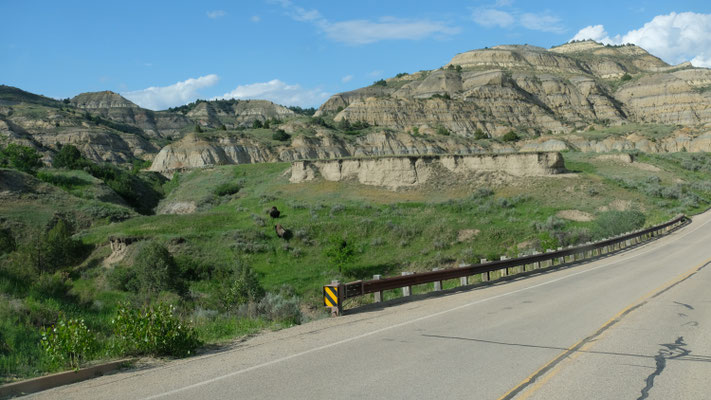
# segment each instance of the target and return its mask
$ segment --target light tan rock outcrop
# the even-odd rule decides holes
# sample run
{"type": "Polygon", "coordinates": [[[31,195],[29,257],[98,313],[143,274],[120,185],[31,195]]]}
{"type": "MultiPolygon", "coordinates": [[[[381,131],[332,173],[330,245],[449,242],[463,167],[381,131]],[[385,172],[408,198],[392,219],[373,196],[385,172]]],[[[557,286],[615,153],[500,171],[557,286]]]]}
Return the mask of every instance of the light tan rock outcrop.
{"type": "Polygon", "coordinates": [[[458,54],[441,69],[398,76],[368,87],[335,95],[319,108],[317,115],[334,114],[336,121],[362,122],[402,130],[435,131],[442,128],[461,136],[471,137],[478,128],[497,138],[512,129],[530,133],[568,133],[594,124],[608,126],[631,122],[677,124],[689,126],[711,125],[711,93],[707,89],[711,84],[711,70],[693,67],[689,64],[671,66],[636,45],[608,46],[590,41],[562,45],[549,50],[538,47],[510,45],[474,50],[458,54]]]}
{"type": "Polygon", "coordinates": [[[559,152],[543,153],[492,154],[470,155],[412,156],[367,158],[308,161],[296,161],[292,163],[290,182],[297,183],[309,181],[319,177],[331,181],[340,181],[354,179],[363,184],[386,187],[392,189],[419,185],[427,182],[431,176],[442,170],[457,175],[463,175],[487,172],[503,172],[515,176],[543,176],[564,172],[564,161],[559,152]]]}

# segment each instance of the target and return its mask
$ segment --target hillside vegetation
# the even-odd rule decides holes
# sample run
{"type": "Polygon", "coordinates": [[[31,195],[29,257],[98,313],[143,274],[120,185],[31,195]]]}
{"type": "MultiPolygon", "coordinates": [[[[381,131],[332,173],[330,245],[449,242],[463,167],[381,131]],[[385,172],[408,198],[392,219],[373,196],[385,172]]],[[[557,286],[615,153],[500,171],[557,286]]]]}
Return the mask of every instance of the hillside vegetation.
{"type": "MultiPolygon", "coordinates": [[[[620,155],[602,156],[570,152],[564,154],[570,174],[554,177],[463,182],[448,181],[396,192],[356,183],[319,181],[289,185],[286,163],[225,166],[177,174],[161,188],[166,193],[157,210],[174,210],[177,203],[195,204],[186,214],[138,215],[116,202],[121,196],[106,196],[107,187],[79,171],[43,169],[41,173],[52,177],[49,185],[21,172],[3,169],[0,209],[0,285],[2,329],[0,363],[3,379],[30,376],[71,365],[70,358],[57,357],[50,345],[41,346],[42,329],[59,323],[79,329],[81,319],[92,340],[77,362],[134,354],[181,355],[193,352],[199,343],[215,343],[268,328],[278,328],[323,316],[320,300],[320,286],[334,279],[345,281],[457,265],[593,240],[660,222],[680,212],[693,213],[705,209],[711,201],[711,156],[700,154],[639,155],[633,164],[620,155]],[[143,348],[132,342],[118,341],[118,334],[147,318],[180,319],[188,331],[174,333],[177,341],[166,347],[143,348]],[[278,238],[273,227],[278,223],[290,231],[289,240],[278,238]],[[274,221],[266,212],[274,205],[282,212],[274,221]],[[50,264],[35,256],[40,253],[57,255],[50,264]],[[152,306],[155,314],[141,314],[143,306],[152,306]],[[134,322],[116,326],[117,316],[134,322]]],[[[393,290],[385,298],[399,295],[393,290]]]]}

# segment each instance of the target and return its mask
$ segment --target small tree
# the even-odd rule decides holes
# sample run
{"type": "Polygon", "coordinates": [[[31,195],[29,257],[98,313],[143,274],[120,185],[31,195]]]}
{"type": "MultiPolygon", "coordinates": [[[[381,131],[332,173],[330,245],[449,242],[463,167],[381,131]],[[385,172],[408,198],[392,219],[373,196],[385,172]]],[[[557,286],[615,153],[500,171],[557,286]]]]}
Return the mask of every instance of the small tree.
{"type": "Polygon", "coordinates": [[[53,160],[53,167],[57,168],[78,169],[83,168],[84,160],[78,148],[72,145],[63,145],[55,156],[53,160]]]}
{"type": "Polygon", "coordinates": [[[203,131],[200,125],[198,124],[196,124],[194,130],[195,133],[202,133],[203,131]]]}
{"type": "Polygon", "coordinates": [[[334,265],[338,267],[339,274],[342,271],[343,267],[353,261],[356,256],[355,248],[350,242],[343,238],[333,236],[330,240],[330,246],[326,249],[325,254],[334,265]]]}
{"type": "Polygon", "coordinates": [[[171,290],[182,294],[185,288],[180,276],[180,271],[178,266],[173,257],[165,247],[155,242],[151,242],[142,246],[138,252],[134,266],[138,285],[140,290],[149,295],[157,294],[162,291],[167,291],[171,290]]]}
{"type": "Polygon", "coordinates": [[[260,120],[256,119],[258,120],[254,120],[252,126],[253,129],[258,129],[263,128],[263,124],[260,120]]]}
{"type": "Polygon", "coordinates": [[[378,86],[385,87],[387,86],[387,82],[383,79],[381,79],[379,80],[374,82],[373,85],[374,86],[378,86]]]}
{"type": "Polygon", "coordinates": [[[38,169],[43,166],[41,161],[42,155],[40,154],[34,149],[30,147],[11,143],[5,149],[0,151],[0,166],[7,166],[30,174],[35,175],[38,169]]]}

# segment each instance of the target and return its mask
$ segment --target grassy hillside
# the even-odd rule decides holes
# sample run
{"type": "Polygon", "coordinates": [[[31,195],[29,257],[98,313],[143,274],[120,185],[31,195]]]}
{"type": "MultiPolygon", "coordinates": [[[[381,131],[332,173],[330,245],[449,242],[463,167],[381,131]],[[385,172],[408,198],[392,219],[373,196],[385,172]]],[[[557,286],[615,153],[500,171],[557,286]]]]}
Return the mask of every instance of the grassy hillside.
{"type": "Polygon", "coordinates": [[[278,328],[323,316],[319,288],[333,279],[345,281],[450,266],[583,242],[661,222],[680,212],[695,213],[707,208],[711,201],[711,155],[701,154],[640,155],[635,163],[625,163],[617,156],[571,153],[564,154],[570,174],[555,177],[516,179],[499,175],[483,175],[464,179],[442,176],[424,186],[396,192],[350,182],[317,181],[290,185],[287,163],[224,166],[178,174],[162,188],[167,194],[157,209],[170,210],[174,204],[189,203],[188,214],[138,215],[128,210],[130,218],[124,220],[83,212],[97,207],[108,210],[129,209],[100,201],[104,198],[83,186],[92,179],[81,172],[45,170],[46,174],[61,177],[58,184],[69,182],[63,190],[20,174],[29,189],[2,189],[0,232],[8,232],[16,244],[0,250],[0,318],[3,335],[0,339],[0,372],[5,380],[60,368],[39,345],[40,330],[65,318],[82,318],[96,336],[97,346],[86,359],[114,357],[133,352],[112,344],[117,342],[114,320],[121,303],[134,308],[147,304],[171,303],[204,344],[218,342],[267,328],[278,328]],[[57,211],[69,216],[74,236],[58,237],[74,250],[61,265],[45,265],[32,258],[32,250],[57,248],[57,211]],[[278,223],[291,232],[290,241],[277,237],[273,227],[278,223]],[[275,205],[282,215],[273,221],[266,211],[275,205]],[[339,252],[348,256],[340,266],[333,255],[339,252]],[[120,241],[129,247],[116,247],[120,241]]]}

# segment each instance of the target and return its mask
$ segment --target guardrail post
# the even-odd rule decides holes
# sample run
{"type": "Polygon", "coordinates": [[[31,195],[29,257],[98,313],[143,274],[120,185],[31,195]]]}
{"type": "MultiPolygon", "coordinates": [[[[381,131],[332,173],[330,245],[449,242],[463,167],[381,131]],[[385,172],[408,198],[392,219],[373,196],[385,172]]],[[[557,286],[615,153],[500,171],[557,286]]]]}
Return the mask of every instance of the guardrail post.
{"type": "MultiPolygon", "coordinates": [[[[442,289],[442,281],[435,281],[434,284],[434,291],[441,291],[442,289]]],[[[434,268],[433,271],[438,271],[441,269],[439,268],[434,268]]]]}
{"type": "Polygon", "coordinates": [[[333,280],[330,285],[326,285],[323,287],[324,305],[329,308],[330,308],[332,316],[337,316],[342,314],[343,308],[343,302],[345,298],[345,286],[337,280],[333,280]]]}
{"type": "MultiPolygon", "coordinates": [[[[558,262],[558,264],[563,264],[565,261],[565,257],[563,256],[564,257],[559,257],[557,258],[558,262]]],[[[562,251],[563,249],[563,247],[558,247],[557,249],[558,251],[562,251]]]]}
{"type": "MultiPolygon", "coordinates": [[[[533,269],[540,269],[541,267],[541,262],[539,261],[534,263],[533,264],[533,269]]],[[[537,255],[542,254],[539,252],[534,250],[533,253],[533,255],[537,255]]]]}
{"type": "MultiPolygon", "coordinates": [[[[481,274],[481,280],[482,282],[486,282],[490,280],[490,272],[487,271],[487,272],[481,274]]],[[[488,261],[485,257],[484,259],[480,259],[480,264],[483,264],[488,262],[488,261]]]]}
{"type": "MultiPolygon", "coordinates": [[[[374,293],[374,302],[378,303],[381,302],[382,302],[383,296],[383,292],[381,291],[374,293]]],[[[381,279],[381,275],[377,274],[375,275],[373,275],[373,280],[379,280],[381,279]]]]}
{"type": "MultiPolygon", "coordinates": [[[[412,286],[406,286],[402,288],[403,297],[404,296],[410,296],[412,291],[412,286]]],[[[410,272],[402,272],[401,275],[404,276],[411,275],[414,273],[410,272]]]]}
{"type": "MultiPolygon", "coordinates": [[[[501,272],[501,277],[505,277],[508,276],[508,267],[507,267],[500,270],[501,272]]],[[[500,256],[500,260],[505,260],[508,258],[505,256],[500,256]]]]}
{"type": "MultiPolygon", "coordinates": [[[[468,285],[468,276],[462,276],[464,277],[460,277],[460,286],[464,286],[468,285]]],[[[458,266],[460,268],[465,267],[468,265],[463,263],[458,266]]]]}

